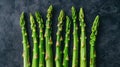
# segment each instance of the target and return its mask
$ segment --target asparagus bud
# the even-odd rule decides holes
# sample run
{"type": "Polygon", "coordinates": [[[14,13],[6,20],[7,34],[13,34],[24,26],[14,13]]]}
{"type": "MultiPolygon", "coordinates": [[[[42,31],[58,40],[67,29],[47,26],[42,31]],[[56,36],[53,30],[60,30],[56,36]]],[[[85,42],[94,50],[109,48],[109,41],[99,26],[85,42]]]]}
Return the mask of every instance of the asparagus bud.
{"type": "Polygon", "coordinates": [[[32,63],[32,67],[38,67],[38,43],[37,39],[38,35],[36,31],[36,26],[34,18],[30,12],[30,18],[31,26],[32,34],[33,46],[33,54],[32,63]]]}
{"type": "Polygon", "coordinates": [[[58,26],[57,24],[58,28],[56,35],[57,36],[56,47],[56,55],[55,59],[56,63],[56,67],[62,67],[62,56],[61,45],[61,41],[62,35],[61,35],[63,23],[64,17],[64,11],[62,10],[61,9],[60,14],[58,18],[58,26]]]}
{"type": "Polygon", "coordinates": [[[86,67],[86,62],[87,64],[86,57],[86,40],[85,27],[86,25],[84,21],[84,15],[83,8],[80,8],[79,17],[80,24],[81,30],[81,37],[80,35],[81,44],[80,49],[81,47],[80,54],[80,67],[86,67]]]}
{"type": "Polygon", "coordinates": [[[36,19],[38,23],[39,27],[39,31],[40,29],[39,34],[39,67],[45,67],[45,54],[44,56],[45,52],[44,47],[45,49],[44,42],[44,29],[43,31],[44,25],[42,17],[39,12],[35,12],[36,19]]]}
{"type": "Polygon", "coordinates": [[[52,43],[51,30],[51,23],[52,13],[53,7],[54,6],[50,5],[47,12],[47,17],[46,24],[45,35],[46,49],[46,58],[45,56],[46,60],[46,67],[53,67],[53,58],[52,47],[52,43]]]}
{"type": "Polygon", "coordinates": [[[66,17],[66,29],[65,40],[65,44],[63,54],[64,52],[63,63],[63,67],[68,67],[69,62],[68,49],[70,38],[70,26],[71,24],[70,19],[67,15],[66,17]]]}
{"type": "Polygon", "coordinates": [[[28,38],[26,30],[25,25],[24,13],[23,11],[20,17],[20,25],[22,32],[22,36],[23,40],[22,38],[23,42],[23,57],[24,59],[23,58],[24,66],[22,67],[30,67],[30,62],[29,49],[29,45],[28,38]]]}
{"type": "Polygon", "coordinates": [[[90,36],[90,67],[96,67],[96,61],[95,58],[96,60],[96,55],[95,44],[97,33],[98,32],[97,29],[99,25],[99,16],[97,15],[93,23],[91,31],[92,31],[91,35],[90,36]]]}
{"type": "Polygon", "coordinates": [[[72,63],[72,67],[78,67],[78,31],[77,33],[78,29],[78,28],[76,20],[77,19],[76,10],[73,6],[71,9],[72,13],[73,25],[73,54],[72,63]]]}

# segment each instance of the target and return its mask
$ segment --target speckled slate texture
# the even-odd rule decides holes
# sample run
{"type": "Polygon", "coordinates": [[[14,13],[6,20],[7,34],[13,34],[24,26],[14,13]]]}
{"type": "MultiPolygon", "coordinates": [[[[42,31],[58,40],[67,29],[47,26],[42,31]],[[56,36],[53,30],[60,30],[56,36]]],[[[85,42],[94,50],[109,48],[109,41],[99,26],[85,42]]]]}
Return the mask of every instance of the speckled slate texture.
{"type": "MultiPolygon", "coordinates": [[[[120,0],[0,0],[0,67],[23,67],[22,56],[22,41],[21,30],[19,24],[19,18],[22,11],[24,11],[26,14],[27,25],[29,36],[29,40],[32,47],[31,36],[30,32],[31,34],[29,19],[29,14],[30,12],[33,13],[38,10],[39,11],[41,12],[44,19],[45,20],[46,11],[49,5],[52,4],[54,7],[53,23],[52,26],[53,30],[52,34],[54,43],[55,45],[56,36],[55,34],[57,26],[56,27],[57,22],[57,19],[60,9],[64,9],[67,15],[71,16],[71,10],[70,12],[71,6],[75,6],[78,12],[80,7],[83,7],[85,11],[85,18],[87,26],[87,49],[89,52],[89,36],[91,32],[90,27],[91,29],[92,23],[96,15],[99,14],[100,16],[100,25],[98,34],[96,47],[97,51],[97,67],[120,67],[120,0]]],[[[70,57],[72,54],[72,43],[71,41],[70,48],[70,57]]],[[[54,47],[54,51],[55,53],[55,49],[54,47]]],[[[89,54],[88,52],[88,56],[89,58],[89,54]]],[[[71,61],[70,64],[71,66],[71,61]]],[[[32,51],[32,48],[31,49],[32,51]]],[[[71,60],[71,57],[70,58],[71,60]]]]}

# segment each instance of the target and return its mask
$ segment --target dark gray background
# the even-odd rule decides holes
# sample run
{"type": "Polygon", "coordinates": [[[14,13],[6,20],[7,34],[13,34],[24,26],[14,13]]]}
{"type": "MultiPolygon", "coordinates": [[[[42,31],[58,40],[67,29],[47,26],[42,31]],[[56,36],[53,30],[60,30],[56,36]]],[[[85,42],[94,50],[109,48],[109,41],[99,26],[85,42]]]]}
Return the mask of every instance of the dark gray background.
{"type": "MultiPolygon", "coordinates": [[[[120,0],[0,0],[0,67],[21,67],[23,66],[22,59],[22,41],[21,30],[19,24],[19,18],[22,11],[25,11],[27,20],[27,26],[29,35],[29,39],[31,46],[31,32],[29,22],[29,14],[30,12],[33,13],[37,10],[41,12],[44,19],[45,21],[46,11],[50,4],[52,4],[54,7],[53,23],[52,25],[53,31],[52,33],[54,44],[55,47],[56,34],[55,36],[57,25],[56,27],[57,21],[57,19],[60,9],[64,9],[67,15],[71,16],[71,10],[70,12],[71,6],[75,6],[78,12],[80,7],[83,7],[85,12],[85,18],[87,26],[87,48],[88,46],[87,50],[89,51],[89,36],[91,32],[90,27],[91,29],[92,23],[96,15],[99,14],[100,16],[100,25],[99,30],[96,47],[97,51],[97,67],[120,67],[120,0]]],[[[71,40],[70,49],[70,57],[72,54],[72,42],[71,40]]],[[[55,49],[54,47],[54,51],[55,53],[55,49]]],[[[88,52],[88,56],[89,58],[89,54],[88,52]]],[[[71,37],[72,39],[72,36],[71,37]]],[[[71,60],[71,57],[70,58],[71,60]]],[[[71,62],[70,63],[71,65],[71,62]]]]}

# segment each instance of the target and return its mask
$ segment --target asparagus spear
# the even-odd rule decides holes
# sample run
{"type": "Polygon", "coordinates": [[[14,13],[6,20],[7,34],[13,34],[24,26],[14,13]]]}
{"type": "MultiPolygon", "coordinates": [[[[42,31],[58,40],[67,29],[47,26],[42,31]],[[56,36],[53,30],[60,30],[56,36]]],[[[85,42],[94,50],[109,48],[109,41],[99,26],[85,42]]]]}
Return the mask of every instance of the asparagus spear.
{"type": "Polygon", "coordinates": [[[96,61],[95,58],[96,60],[96,55],[95,44],[97,33],[97,29],[99,25],[99,16],[97,15],[93,23],[92,27],[91,31],[92,29],[92,32],[90,36],[90,67],[96,67],[96,61]]]}
{"type": "Polygon", "coordinates": [[[46,24],[45,35],[46,49],[46,67],[53,67],[53,58],[52,47],[52,43],[51,30],[51,23],[52,13],[53,7],[54,6],[50,5],[47,12],[47,17],[46,24]]]}
{"type": "Polygon", "coordinates": [[[79,48],[81,48],[80,52],[81,50],[80,55],[80,67],[86,67],[86,61],[87,63],[86,58],[86,40],[85,27],[86,25],[84,21],[84,15],[83,8],[80,8],[79,17],[80,24],[81,30],[81,35],[80,39],[81,41],[81,47],[79,48]]]}
{"type": "Polygon", "coordinates": [[[30,12],[30,17],[31,27],[32,33],[33,45],[33,54],[32,63],[32,67],[38,67],[38,43],[37,39],[38,35],[37,35],[35,22],[34,18],[30,12]]]}
{"type": "Polygon", "coordinates": [[[70,38],[70,27],[71,23],[69,18],[70,17],[66,16],[66,28],[65,41],[65,45],[63,53],[64,53],[63,63],[63,67],[68,67],[68,62],[69,64],[68,60],[69,62],[68,50],[68,46],[70,38]]]}
{"type": "Polygon", "coordinates": [[[72,67],[78,67],[78,31],[77,33],[78,28],[76,20],[77,18],[76,11],[75,7],[72,6],[71,11],[72,9],[72,13],[73,25],[74,25],[73,28],[73,54],[72,63],[72,67]]]}
{"type": "Polygon", "coordinates": [[[61,47],[62,35],[61,35],[63,23],[64,17],[64,11],[62,10],[61,9],[60,14],[58,18],[58,26],[57,24],[58,28],[56,35],[57,36],[56,47],[56,55],[55,59],[56,63],[56,67],[62,67],[62,54],[61,47]]]}
{"type": "Polygon", "coordinates": [[[20,25],[22,32],[23,43],[22,41],[23,45],[23,54],[24,62],[23,60],[24,64],[24,67],[30,67],[30,62],[29,49],[29,45],[28,38],[26,30],[25,25],[24,13],[23,11],[20,17],[20,25]]]}
{"type": "Polygon", "coordinates": [[[44,29],[43,31],[44,25],[43,20],[39,12],[35,12],[36,19],[39,25],[39,31],[40,29],[39,34],[39,67],[45,67],[45,54],[44,56],[45,53],[44,46],[45,48],[44,43],[44,29]]]}

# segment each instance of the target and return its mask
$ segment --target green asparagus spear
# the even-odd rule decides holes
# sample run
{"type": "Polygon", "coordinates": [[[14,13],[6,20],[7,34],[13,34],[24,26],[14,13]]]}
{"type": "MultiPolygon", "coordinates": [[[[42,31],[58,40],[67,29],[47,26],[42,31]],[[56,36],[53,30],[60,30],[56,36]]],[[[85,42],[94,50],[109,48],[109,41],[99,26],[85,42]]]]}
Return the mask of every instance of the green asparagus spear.
{"type": "Polygon", "coordinates": [[[24,66],[22,67],[30,67],[30,62],[29,49],[29,45],[28,38],[26,30],[25,25],[24,13],[23,11],[20,17],[20,25],[22,32],[23,43],[22,41],[23,45],[23,56],[24,60],[23,63],[24,61],[24,66]]]}
{"type": "Polygon", "coordinates": [[[32,33],[33,45],[33,54],[32,63],[32,67],[38,67],[38,45],[39,47],[37,39],[38,36],[36,30],[36,26],[34,18],[30,12],[30,17],[31,27],[32,33]]]}
{"type": "Polygon", "coordinates": [[[63,23],[64,17],[64,11],[62,10],[61,9],[60,14],[58,18],[58,26],[57,24],[58,28],[56,35],[57,36],[56,47],[56,55],[55,59],[56,63],[56,67],[62,67],[62,54],[61,47],[62,35],[61,35],[63,23]]]}
{"type": "Polygon", "coordinates": [[[53,7],[54,6],[50,5],[47,12],[47,17],[46,24],[45,35],[46,49],[46,67],[53,67],[53,58],[52,47],[52,43],[51,30],[51,25],[52,21],[51,23],[52,13],[53,7]]]}
{"type": "Polygon", "coordinates": [[[39,34],[39,67],[45,67],[45,54],[44,56],[45,53],[44,46],[45,48],[44,43],[44,29],[43,31],[44,25],[42,17],[39,12],[35,12],[36,19],[39,25],[39,31],[40,29],[39,34]]]}
{"type": "Polygon", "coordinates": [[[86,25],[84,21],[84,15],[83,8],[80,8],[79,17],[80,24],[81,30],[81,35],[80,37],[81,43],[80,49],[81,48],[80,52],[81,50],[80,55],[80,67],[86,67],[86,61],[87,63],[86,58],[86,40],[85,27],[86,25]]]}
{"type": "Polygon", "coordinates": [[[92,29],[92,32],[90,36],[90,67],[96,67],[96,61],[95,58],[96,60],[96,55],[95,44],[97,33],[98,32],[97,29],[99,25],[99,16],[97,15],[93,23],[92,27],[91,31],[92,29]]]}
{"type": "Polygon", "coordinates": [[[76,13],[76,9],[72,6],[72,10],[71,8],[72,12],[72,16],[73,22],[73,54],[72,63],[72,67],[78,67],[78,31],[77,33],[78,29],[77,22],[76,21],[77,17],[76,13]]]}
{"type": "Polygon", "coordinates": [[[68,67],[68,62],[69,64],[68,60],[69,61],[68,51],[68,47],[70,38],[70,27],[71,23],[69,18],[70,17],[66,16],[66,28],[65,41],[65,45],[63,53],[64,53],[63,63],[63,67],[68,67]]]}

